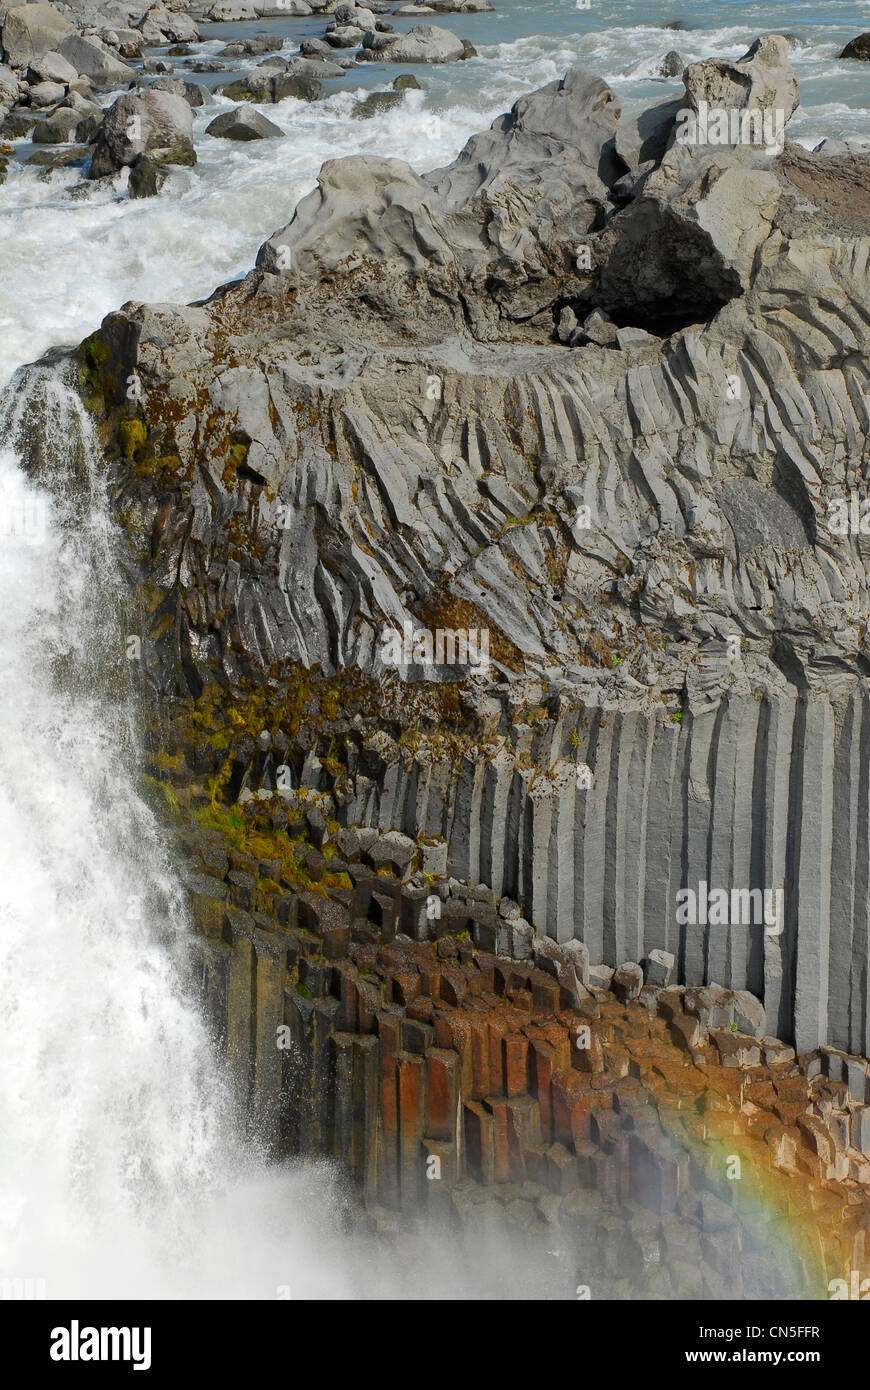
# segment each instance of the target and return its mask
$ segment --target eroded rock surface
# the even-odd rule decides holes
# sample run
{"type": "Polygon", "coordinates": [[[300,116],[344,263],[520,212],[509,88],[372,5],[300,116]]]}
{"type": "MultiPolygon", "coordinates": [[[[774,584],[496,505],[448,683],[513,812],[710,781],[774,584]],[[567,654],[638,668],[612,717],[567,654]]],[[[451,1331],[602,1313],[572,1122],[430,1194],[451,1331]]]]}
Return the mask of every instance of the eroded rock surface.
{"type": "MultiPolygon", "coordinates": [[[[555,939],[582,938],[609,966],[670,950],[685,984],[714,980],[762,995],[776,1030],[805,1050],[823,1042],[868,1052],[867,881],[868,605],[865,485],[868,426],[868,159],[807,154],[793,146],[680,144],[674,102],[631,122],[601,78],[577,69],[521,100],[445,169],[421,176],[401,161],[372,157],[330,161],[288,225],[267,239],[247,279],[194,306],[126,304],[83,349],[85,390],[103,420],[119,512],[131,541],[147,678],[170,705],[214,689],[259,691],[264,728],[283,728],[281,704],[301,670],[318,682],[368,681],[376,694],[349,703],[352,714],[287,734],[286,761],[296,779],[311,753],[327,755],[346,819],[444,836],[456,874],[520,901],[526,916],[555,939]],[[493,661],[484,674],[423,664],[384,670],[383,631],[404,626],[488,631],[493,661]],[[700,885],[784,893],[781,930],[675,921],[675,891],[700,885]],[[391,749],[363,769],[358,749],[378,731],[391,749]]],[[[690,66],[687,99],[793,106],[798,94],[781,38],[766,36],[736,63],[690,66]]]]}

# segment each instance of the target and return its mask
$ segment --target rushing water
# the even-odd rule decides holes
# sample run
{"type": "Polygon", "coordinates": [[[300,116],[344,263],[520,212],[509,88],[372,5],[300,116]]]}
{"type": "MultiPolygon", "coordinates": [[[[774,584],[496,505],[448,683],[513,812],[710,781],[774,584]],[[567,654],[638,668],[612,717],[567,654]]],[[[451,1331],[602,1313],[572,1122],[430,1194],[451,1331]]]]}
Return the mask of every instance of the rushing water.
{"type": "MultiPolygon", "coordinates": [[[[182,988],[176,957],[185,926],[179,891],[154,819],[138,795],[133,703],[123,692],[118,586],[97,453],[80,405],[53,368],[14,375],[0,404],[0,1058],[0,1279],[43,1279],[48,1296],[410,1297],[563,1296],[590,1272],[564,1268],[557,1253],[515,1248],[505,1233],[449,1249],[425,1233],[396,1253],[341,1228],[341,1190],[326,1167],[289,1171],[269,1166],[239,1139],[203,1022],[182,988]],[[21,471],[18,458],[35,409],[47,423],[49,462],[62,477],[73,449],[81,495],[41,492],[21,471]]],[[[126,299],[190,300],[251,267],[259,244],[288,218],[325,158],[367,151],[403,157],[420,169],[437,166],[517,97],[581,62],[603,73],[628,105],[660,97],[671,87],[649,78],[655,61],[674,46],[686,60],[739,53],[755,34],[773,29],[794,32],[803,103],[790,131],[810,146],[822,136],[870,130],[865,71],[834,60],[844,41],[866,26],[867,5],[687,3],[665,16],[646,3],[596,3],[586,12],[563,0],[497,0],[496,15],[446,17],[447,26],[476,43],[479,59],[421,73],[425,91],[409,95],[401,108],[361,123],[349,115],[361,88],[387,84],[393,71],[372,67],[342,82],[322,104],[284,103],[266,112],[286,130],[286,140],[237,147],[202,136],[217,106],[196,113],[198,166],[173,172],[161,197],[130,203],[121,176],[112,187],[70,191],[80,175],[13,166],[0,196],[0,380],[53,345],[78,341],[126,299]],[[672,16],[695,26],[683,34],[654,27],[672,16]]],[[[258,24],[287,35],[287,52],[322,19],[258,24]]],[[[217,26],[204,46],[212,54],[240,27],[217,26]]]]}
{"type": "Polygon", "coordinates": [[[186,918],[156,822],[139,795],[133,697],[124,690],[119,588],[97,451],[80,404],[53,367],[16,374],[0,403],[0,846],[0,1287],[42,1289],[47,1297],[428,1298],[433,1297],[566,1296],[576,1274],[543,1248],[529,1252],[500,1232],[454,1248],[424,1231],[387,1249],[347,1224],[355,1212],[328,1166],[271,1168],[251,1144],[242,1144],[204,1022],[182,986],[186,918]],[[17,461],[38,416],[48,426],[47,455],[62,477],[76,469],[76,495],[41,490],[26,478],[17,461]]]}

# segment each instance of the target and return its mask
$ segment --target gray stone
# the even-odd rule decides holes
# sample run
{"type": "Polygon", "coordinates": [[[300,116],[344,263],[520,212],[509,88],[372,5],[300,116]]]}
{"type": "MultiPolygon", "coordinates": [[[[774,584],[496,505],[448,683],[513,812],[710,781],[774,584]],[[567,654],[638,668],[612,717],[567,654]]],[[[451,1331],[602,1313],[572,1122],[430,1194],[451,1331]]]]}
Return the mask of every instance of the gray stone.
{"type": "Polygon", "coordinates": [[[36,59],[46,54],[59,52],[63,40],[75,34],[75,29],[68,19],[48,3],[29,3],[7,9],[3,18],[2,43],[6,62],[14,67],[27,68],[36,59]]]}
{"type": "Polygon", "coordinates": [[[685,66],[680,54],[676,50],[671,50],[664,55],[659,66],[658,75],[665,78],[672,77],[680,77],[685,66]]]}
{"type": "Polygon", "coordinates": [[[164,162],[177,163],[195,163],[192,136],[192,112],[186,101],[175,93],[159,91],[123,94],[106,113],[96,136],[90,178],[102,177],[132,163],[141,154],[146,153],[164,162]]]}
{"type": "Polygon", "coordinates": [[[839,55],[840,59],[856,59],[870,62],[870,33],[865,32],[848,42],[839,55]]]}
{"type": "Polygon", "coordinates": [[[645,984],[654,987],[664,987],[672,983],[675,966],[675,956],[671,953],[657,948],[650,951],[643,961],[644,979],[645,984]]]}
{"type": "Polygon", "coordinates": [[[798,83],[788,59],[788,41],[784,36],[773,34],[757,39],[743,57],[735,61],[709,59],[687,66],[684,78],[689,105],[698,112],[700,102],[705,101],[709,108],[783,110],[785,122],[791,117],[799,102],[798,83]]]}
{"type": "Polygon", "coordinates": [[[28,82],[35,83],[46,81],[67,85],[77,79],[78,70],[59,53],[48,52],[35,58],[28,68],[28,82]]]}
{"type": "Polygon", "coordinates": [[[644,977],[642,968],[636,962],[627,962],[615,970],[611,983],[613,991],[622,1002],[627,1002],[638,997],[644,984],[644,977]]]}
{"type": "Polygon", "coordinates": [[[614,969],[601,964],[589,965],[585,983],[592,989],[607,989],[611,987],[614,975],[614,969]]]}
{"type": "Polygon", "coordinates": [[[462,40],[448,30],[431,24],[420,24],[412,27],[409,32],[394,39],[390,38],[388,45],[376,45],[370,32],[366,34],[365,47],[359,55],[361,60],[377,60],[380,47],[389,46],[389,61],[395,63],[440,63],[461,60],[466,57],[466,50],[462,40]]]}
{"type": "Polygon", "coordinates": [[[766,1014],[764,1006],[759,999],[749,992],[744,990],[735,991],[733,996],[734,1006],[734,1020],[740,1032],[761,1038],[766,1033],[766,1014]]]}
{"type": "Polygon", "coordinates": [[[66,88],[61,84],[45,81],[32,86],[29,93],[31,106],[37,108],[45,108],[54,106],[62,100],[66,93],[66,88]]]}
{"type": "Polygon", "coordinates": [[[128,186],[129,196],[135,199],[154,196],[159,192],[160,182],[160,170],[146,154],[140,154],[131,165],[128,186]]]}
{"type": "Polygon", "coordinates": [[[77,130],[82,118],[78,112],[58,107],[53,113],[34,127],[31,137],[34,144],[55,144],[68,142],[77,130]]]}
{"type": "Polygon", "coordinates": [[[127,64],[123,62],[96,38],[86,38],[76,34],[65,39],[60,43],[58,51],[79,74],[86,76],[99,86],[109,86],[123,83],[135,77],[135,71],[127,64]]]}
{"type": "Polygon", "coordinates": [[[245,141],[283,137],[283,131],[249,105],[241,105],[216,117],[206,128],[206,134],[236,141],[245,141]]]}
{"type": "Polygon", "coordinates": [[[144,43],[152,47],[167,43],[197,42],[201,39],[198,27],[188,14],[160,5],[151,7],[143,16],[138,25],[144,43]]]}

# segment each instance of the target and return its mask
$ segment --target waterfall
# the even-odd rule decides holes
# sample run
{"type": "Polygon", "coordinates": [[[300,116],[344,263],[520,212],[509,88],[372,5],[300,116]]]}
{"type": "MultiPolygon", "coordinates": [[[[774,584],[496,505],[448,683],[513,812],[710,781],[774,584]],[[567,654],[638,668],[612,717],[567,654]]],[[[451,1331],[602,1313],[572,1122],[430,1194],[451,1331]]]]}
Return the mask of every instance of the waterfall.
{"type": "MultiPolygon", "coordinates": [[[[138,792],[132,699],[123,695],[124,635],[118,628],[119,581],[92,426],[78,398],[55,368],[40,367],[15,376],[0,406],[0,838],[4,865],[0,880],[0,1278],[43,1280],[47,1296],[200,1293],[219,1272],[202,1267],[221,1182],[253,1180],[263,1199],[264,1171],[235,1138],[230,1107],[198,1008],[184,995],[179,964],[185,929],[183,901],[155,820],[138,792]],[[38,429],[51,470],[45,490],[29,480],[19,465],[19,454],[33,446],[38,429]],[[72,475],[80,481],[73,496],[63,489],[72,475]]],[[[254,1280],[246,1292],[275,1297],[274,1288],[254,1280]]],[[[229,1281],[247,1272],[227,1267],[229,1281]]],[[[228,1249],[218,1259],[238,1258],[228,1249]]]]}
{"type": "Polygon", "coordinates": [[[271,1165],[237,1130],[230,1098],[199,1006],[185,992],[182,963],[187,929],[183,897],[159,825],[138,791],[135,705],[120,622],[124,595],[99,453],[91,422],[59,367],[23,368],[0,399],[0,1115],[0,1290],[47,1297],[466,1298],[565,1294],[572,1281],[551,1251],[530,1257],[521,1237],[493,1231],[467,1239],[417,1228],[384,1244],[345,1227],[349,1199],[330,1167],[271,1165]]]}

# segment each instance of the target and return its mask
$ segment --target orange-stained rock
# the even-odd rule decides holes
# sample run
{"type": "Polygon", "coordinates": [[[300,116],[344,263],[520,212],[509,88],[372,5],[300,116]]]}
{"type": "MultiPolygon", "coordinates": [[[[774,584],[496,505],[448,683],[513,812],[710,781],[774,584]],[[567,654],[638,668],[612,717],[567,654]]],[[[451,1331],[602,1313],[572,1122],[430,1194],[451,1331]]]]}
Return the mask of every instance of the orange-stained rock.
{"type": "Polygon", "coordinates": [[[392,977],[392,998],[395,1003],[406,1007],[421,991],[421,980],[418,970],[396,972],[392,977]]]}
{"type": "Polygon", "coordinates": [[[400,1192],[403,1210],[414,1211],[419,1204],[422,1194],[421,1185],[425,1180],[424,1151],[422,1145],[425,1117],[425,1060],[421,1055],[400,1052],[396,1062],[398,1091],[400,1192]]]}
{"type": "Polygon", "coordinates": [[[470,1099],[481,1099],[491,1093],[491,1080],[489,1056],[489,1032],[485,1015],[470,1015],[470,1030],[472,1065],[472,1085],[470,1095],[470,1099]]]}
{"type": "Polygon", "coordinates": [[[510,1097],[524,1093],[528,1086],[528,1040],[519,1032],[507,1033],[503,1040],[502,1050],[505,1094],[510,1097]]]}
{"type": "Polygon", "coordinates": [[[481,1102],[471,1101],[464,1104],[463,1108],[465,1143],[465,1159],[467,1171],[470,1176],[485,1184],[492,1184],[495,1180],[494,1122],[492,1114],[481,1102]]]}
{"type": "Polygon", "coordinates": [[[503,1017],[491,1011],[487,1016],[486,1023],[489,1036],[489,1046],[491,1094],[504,1094],[504,1073],[503,1042],[507,1029],[507,1024],[503,1017]]]}
{"type": "Polygon", "coordinates": [[[553,1133],[556,1141],[566,1146],[575,1146],[578,1142],[589,1139],[590,1134],[590,1105],[589,1088],[577,1073],[561,1070],[553,1073],[551,1080],[552,1112],[553,1133]]]}
{"type": "Polygon", "coordinates": [[[399,1179],[398,1094],[396,1063],[400,1049],[401,1031],[401,1015],[380,1011],[376,1019],[380,1046],[379,1073],[380,1118],[381,1131],[378,1170],[378,1189],[380,1200],[388,1206],[398,1207],[400,1198],[399,1179]]]}
{"type": "Polygon", "coordinates": [[[542,1039],[536,1039],[531,1042],[529,1057],[530,1067],[530,1091],[539,1104],[541,1132],[544,1143],[549,1143],[553,1137],[553,1128],[551,1090],[551,1082],[553,1071],[558,1068],[556,1049],[548,1042],[542,1039]]]}
{"type": "Polygon", "coordinates": [[[427,1074],[427,1102],[425,1130],[426,1135],[434,1139],[450,1141],[455,1139],[459,1093],[460,1062],[456,1052],[431,1047],[426,1056],[427,1074]]]}
{"type": "Polygon", "coordinates": [[[451,1008],[442,1007],[436,1012],[434,1024],[436,1045],[447,1050],[453,1050],[459,1055],[461,1067],[461,1087],[463,1096],[470,1097],[472,1086],[471,1024],[469,1016],[451,1008]]]}

